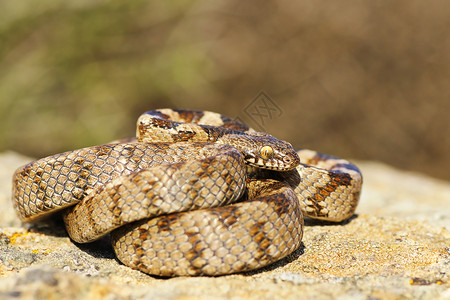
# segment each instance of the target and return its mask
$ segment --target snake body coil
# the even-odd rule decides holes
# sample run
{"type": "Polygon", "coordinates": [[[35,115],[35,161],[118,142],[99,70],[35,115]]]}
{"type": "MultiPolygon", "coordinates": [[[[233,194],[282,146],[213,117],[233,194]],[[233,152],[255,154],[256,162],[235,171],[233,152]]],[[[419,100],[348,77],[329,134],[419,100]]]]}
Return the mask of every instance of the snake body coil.
{"type": "Polygon", "coordinates": [[[295,152],[290,144],[263,133],[256,132],[239,122],[213,112],[161,109],[143,114],[138,120],[137,138],[105,145],[90,147],[55,155],[32,162],[17,170],[13,178],[13,204],[20,218],[26,222],[35,222],[61,209],[69,236],[78,243],[90,242],[110,232],[116,255],[124,264],[147,273],[164,276],[187,275],[219,275],[251,270],[267,265],[284,257],[300,246],[303,230],[302,210],[309,217],[333,221],[341,221],[353,215],[358,201],[362,180],[360,171],[347,161],[306,150],[295,152]]]}

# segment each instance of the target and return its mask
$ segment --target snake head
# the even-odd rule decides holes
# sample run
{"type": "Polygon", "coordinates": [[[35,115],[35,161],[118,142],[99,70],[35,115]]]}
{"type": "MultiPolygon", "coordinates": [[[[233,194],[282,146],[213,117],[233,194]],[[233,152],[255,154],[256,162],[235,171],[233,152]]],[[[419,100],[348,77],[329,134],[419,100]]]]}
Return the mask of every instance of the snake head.
{"type": "Polygon", "coordinates": [[[219,142],[233,146],[242,152],[244,156],[245,162],[249,165],[259,168],[284,171],[293,169],[300,164],[300,158],[290,143],[278,139],[266,133],[258,132],[247,132],[244,134],[229,134],[222,137],[217,141],[219,142]]]}

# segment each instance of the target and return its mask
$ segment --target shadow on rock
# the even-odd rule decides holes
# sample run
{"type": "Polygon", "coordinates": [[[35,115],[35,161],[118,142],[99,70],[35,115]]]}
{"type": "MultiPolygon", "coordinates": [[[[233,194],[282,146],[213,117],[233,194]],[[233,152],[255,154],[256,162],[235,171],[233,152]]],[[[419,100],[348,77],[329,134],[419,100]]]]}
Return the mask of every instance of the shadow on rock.
{"type": "Polygon", "coordinates": [[[260,274],[268,271],[272,271],[278,268],[283,267],[297,260],[300,256],[304,254],[305,248],[303,241],[300,246],[293,252],[284,258],[273,263],[269,265],[255,270],[249,271],[242,273],[242,275],[249,276],[255,275],[256,274],[260,274]]]}
{"type": "Polygon", "coordinates": [[[358,214],[354,214],[353,216],[346,220],[344,220],[340,222],[333,222],[305,217],[304,220],[304,224],[306,227],[311,226],[332,226],[341,225],[339,226],[345,225],[350,223],[357,218],[358,218],[358,214]]]}
{"type": "Polygon", "coordinates": [[[116,257],[110,241],[110,236],[109,234],[101,238],[92,242],[83,244],[72,241],[79,249],[88,254],[96,258],[116,259],[116,257]]]}

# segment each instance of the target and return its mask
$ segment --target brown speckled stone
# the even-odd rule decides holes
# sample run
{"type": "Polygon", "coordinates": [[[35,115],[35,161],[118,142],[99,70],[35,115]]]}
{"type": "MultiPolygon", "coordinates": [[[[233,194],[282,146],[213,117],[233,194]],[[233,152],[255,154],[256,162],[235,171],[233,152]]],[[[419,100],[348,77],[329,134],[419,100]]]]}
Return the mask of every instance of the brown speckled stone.
{"type": "Polygon", "coordinates": [[[292,299],[305,298],[328,299],[336,298],[355,299],[418,299],[450,299],[450,184],[420,175],[402,172],[377,163],[358,163],[362,170],[365,181],[360,205],[357,209],[357,215],[345,223],[333,224],[315,221],[306,222],[302,246],[288,257],[264,269],[248,273],[218,277],[203,277],[163,279],[152,277],[124,266],[116,260],[107,238],[85,246],[75,244],[66,236],[62,223],[55,221],[46,224],[32,225],[22,225],[15,215],[10,201],[12,172],[20,165],[26,163],[27,159],[13,153],[2,153],[0,160],[0,299],[58,299],[63,298],[80,299],[121,298],[222,299],[234,298],[245,299],[292,299]]]}

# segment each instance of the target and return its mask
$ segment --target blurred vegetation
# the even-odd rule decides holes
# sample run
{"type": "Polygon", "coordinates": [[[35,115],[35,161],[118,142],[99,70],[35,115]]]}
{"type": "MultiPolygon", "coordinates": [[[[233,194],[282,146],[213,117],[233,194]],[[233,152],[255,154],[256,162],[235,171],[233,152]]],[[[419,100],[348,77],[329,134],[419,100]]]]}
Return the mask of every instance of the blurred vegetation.
{"type": "Polygon", "coordinates": [[[446,0],[413,1],[281,1],[257,2],[223,1],[99,1],[20,0],[22,1],[0,1],[0,151],[13,150],[36,158],[76,148],[98,144],[134,134],[135,121],[139,114],[152,108],[177,107],[211,110],[242,119],[257,127],[258,120],[246,110],[263,89],[281,111],[280,115],[265,118],[264,128],[278,137],[288,140],[296,147],[309,148],[344,157],[384,161],[400,168],[424,172],[433,176],[450,180],[450,139],[448,114],[450,110],[450,41],[448,37],[450,2],[446,0]]]}

